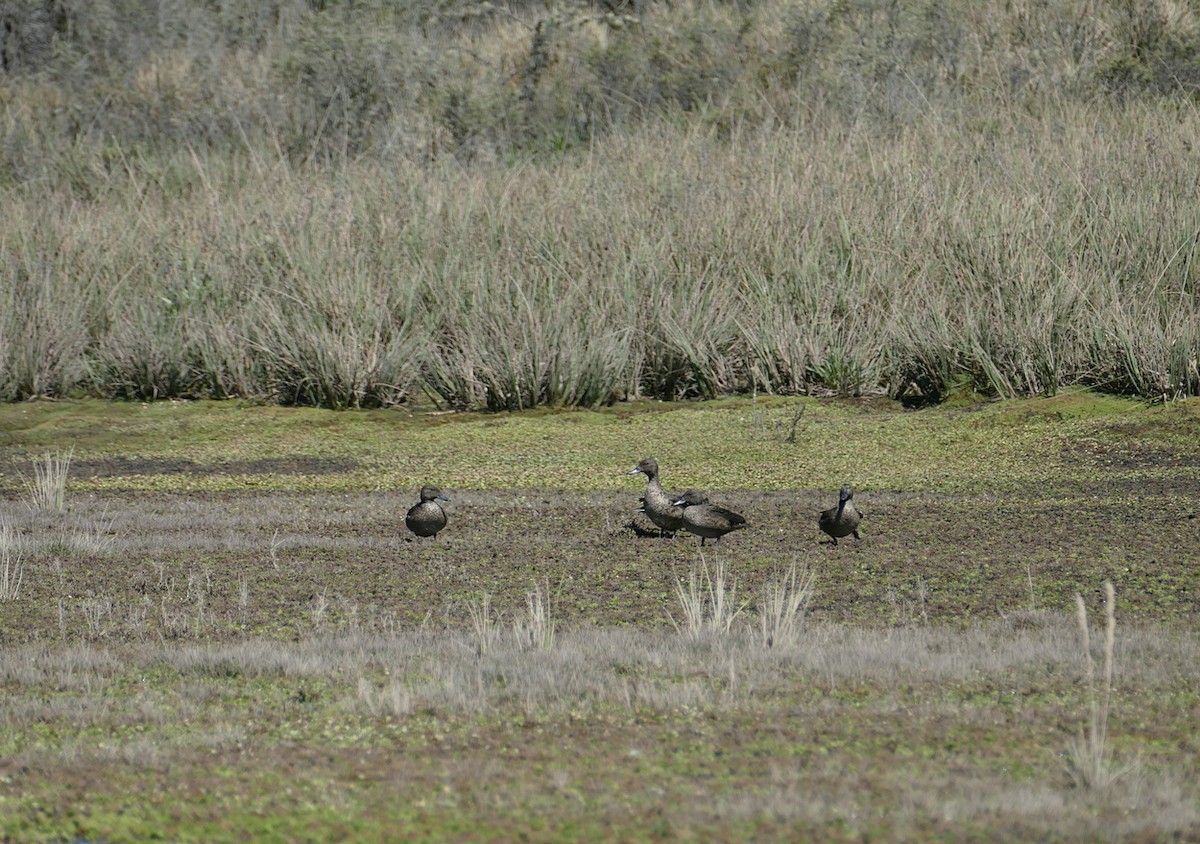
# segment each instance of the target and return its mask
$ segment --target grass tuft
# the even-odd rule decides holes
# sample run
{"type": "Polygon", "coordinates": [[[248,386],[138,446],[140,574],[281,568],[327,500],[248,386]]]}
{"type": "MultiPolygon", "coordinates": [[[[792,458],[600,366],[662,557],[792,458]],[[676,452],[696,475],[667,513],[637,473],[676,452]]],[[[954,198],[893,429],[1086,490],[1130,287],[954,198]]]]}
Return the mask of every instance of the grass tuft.
{"type": "Polygon", "coordinates": [[[796,645],[812,595],[815,573],[805,564],[798,565],[794,563],[782,575],[764,584],[758,608],[760,641],[766,648],[786,648],[796,645]]]}
{"type": "Polygon", "coordinates": [[[498,613],[493,613],[491,605],[491,595],[486,591],[480,594],[479,601],[467,602],[467,609],[474,635],[474,648],[476,655],[481,657],[495,651],[502,639],[502,631],[498,613]]]}
{"type": "Polygon", "coordinates": [[[1103,674],[1100,687],[1097,691],[1095,665],[1091,650],[1091,639],[1086,608],[1082,595],[1076,593],[1076,618],[1080,636],[1080,644],[1085,660],[1085,672],[1089,705],[1089,720],[1085,727],[1070,745],[1067,768],[1076,787],[1088,791],[1105,791],[1138,767],[1137,762],[1121,765],[1115,763],[1108,742],[1108,722],[1111,711],[1116,623],[1115,616],[1115,591],[1110,580],[1103,584],[1105,608],[1105,628],[1103,674]]]}
{"type": "Polygon", "coordinates": [[[40,460],[35,458],[32,462],[33,466],[33,479],[25,479],[29,508],[34,511],[60,513],[65,510],[65,492],[67,479],[73,454],[73,448],[64,453],[57,448],[53,454],[47,451],[40,460]]]}
{"type": "Polygon", "coordinates": [[[9,524],[0,524],[0,601],[12,601],[18,599],[24,579],[23,550],[20,539],[9,524]]]}
{"type": "Polygon", "coordinates": [[[556,624],[552,614],[548,582],[544,591],[541,585],[535,584],[533,588],[525,593],[525,609],[514,618],[513,629],[515,638],[519,647],[537,649],[548,649],[554,646],[556,624]]]}
{"type": "Polygon", "coordinates": [[[678,578],[675,585],[676,595],[681,611],[681,619],[677,620],[668,612],[671,621],[676,630],[690,641],[700,641],[716,636],[729,635],[735,622],[742,614],[746,607],[745,602],[738,606],[736,581],[729,581],[725,562],[717,556],[711,569],[704,555],[700,552],[698,565],[692,564],[686,578],[678,578]]]}
{"type": "Polygon", "coordinates": [[[379,685],[365,677],[360,677],[357,686],[357,699],[369,714],[373,717],[387,716],[394,717],[403,717],[411,714],[413,710],[413,698],[405,683],[392,679],[379,685]]]}

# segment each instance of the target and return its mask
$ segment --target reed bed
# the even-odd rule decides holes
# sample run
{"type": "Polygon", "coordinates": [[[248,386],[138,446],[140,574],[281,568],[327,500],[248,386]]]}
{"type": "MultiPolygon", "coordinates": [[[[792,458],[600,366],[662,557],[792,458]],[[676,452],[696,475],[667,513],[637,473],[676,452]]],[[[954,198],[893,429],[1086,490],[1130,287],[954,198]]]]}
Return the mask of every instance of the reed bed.
{"type": "Polygon", "coordinates": [[[1054,11],[1010,4],[992,16],[955,16],[948,3],[915,10],[861,0],[848,4],[646,5],[636,18],[562,4],[403,10],[379,3],[370,17],[345,4],[265,3],[255,25],[214,12],[160,10],[158,30],[142,30],[111,3],[67,13],[78,54],[97,63],[107,97],[60,56],[37,52],[36,15],[25,28],[24,64],[0,78],[0,400],[88,393],[116,398],[247,397],[334,408],[395,405],[423,397],[445,408],[508,410],[544,405],[593,406],[627,398],[706,398],[744,391],[888,395],[932,402],[961,387],[1014,397],[1081,385],[1158,400],[1200,391],[1200,312],[1196,266],[1200,205],[1187,162],[1199,128],[1187,62],[1175,56],[1173,90],[1135,59],[1198,43],[1195,16],[1175,3],[1141,14],[1127,4],[1072,3],[1054,11]],[[183,46],[168,37],[173,27],[195,39],[183,46]],[[350,48],[355,27],[373,35],[350,48]]]}

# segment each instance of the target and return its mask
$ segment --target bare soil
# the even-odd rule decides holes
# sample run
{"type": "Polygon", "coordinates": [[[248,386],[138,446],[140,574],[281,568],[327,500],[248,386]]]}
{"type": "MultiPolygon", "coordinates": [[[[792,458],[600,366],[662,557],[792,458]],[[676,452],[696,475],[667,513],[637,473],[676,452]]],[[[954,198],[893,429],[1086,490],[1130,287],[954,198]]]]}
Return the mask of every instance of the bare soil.
{"type": "MultiPolygon", "coordinates": [[[[5,607],[0,640],[12,642],[60,631],[60,598],[106,597],[122,608],[165,597],[182,602],[189,578],[204,578],[208,637],[287,631],[306,621],[317,601],[324,620],[332,622],[348,614],[393,624],[465,622],[464,604],[487,591],[501,611],[518,608],[534,583],[549,584],[555,616],[564,623],[669,625],[676,580],[701,558],[725,561],[743,597],[753,600],[765,579],[797,561],[818,573],[814,619],[871,624],[960,623],[1018,611],[1070,609],[1075,591],[1091,598],[1105,578],[1113,580],[1130,620],[1200,620],[1200,571],[1196,563],[1200,479],[1156,481],[1154,464],[1176,465],[1173,454],[1145,451],[1122,456],[1110,481],[1096,472],[1105,455],[1085,454],[1087,480],[977,496],[860,489],[854,501],[865,515],[861,542],[843,538],[835,548],[817,528],[815,515],[835,498],[827,491],[710,490],[711,499],[746,516],[750,526],[704,546],[690,534],[663,536],[635,510],[642,486],[631,478],[627,492],[570,493],[552,490],[450,491],[449,526],[435,539],[416,538],[403,527],[404,512],[416,501],[415,490],[389,493],[160,493],[135,490],[74,496],[68,522],[97,524],[111,540],[106,550],[75,561],[53,553],[34,554],[26,564],[27,599],[5,607]]],[[[174,472],[243,472],[248,468],[165,460],[84,460],[72,465],[73,476],[131,477],[174,472]]],[[[273,473],[350,470],[350,461],[278,458],[258,468],[273,473]]],[[[105,635],[121,636],[120,617],[105,635]]]]}
{"type": "MultiPolygon", "coordinates": [[[[144,458],[82,459],[72,463],[71,478],[111,480],[103,492],[71,491],[66,514],[30,514],[18,476],[0,473],[0,515],[26,542],[21,599],[0,604],[0,648],[11,665],[0,728],[0,813],[11,840],[142,840],[159,834],[186,840],[622,840],[1155,840],[1195,838],[1195,721],[1200,705],[1185,662],[1200,620],[1199,482],[1189,456],[1132,439],[1123,445],[1071,444],[1068,470],[1023,487],[970,494],[858,488],[862,540],[832,543],[817,529],[817,513],[835,501],[835,490],[708,489],[711,500],[744,514],[750,525],[704,547],[687,533],[665,538],[635,511],[644,483],[637,477],[615,492],[447,489],[449,524],[436,539],[415,538],[403,525],[418,490],[300,492],[279,490],[270,478],[370,472],[352,460],[286,456],[218,464],[144,458]],[[415,687],[450,670],[403,651],[396,630],[469,630],[484,592],[503,623],[517,616],[535,583],[549,588],[552,614],[564,634],[629,625],[640,642],[680,615],[675,584],[702,560],[725,563],[752,618],[762,585],[796,562],[816,571],[812,629],[879,632],[848,676],[800,665],[795,654],[755,668],[697,647],[694,667],[624,667],[624,655],[590,667],[619,684],[655,686],[664,702],[624,706],[586,698],[546,707],[517,687],[501,704],[474,711],[427,703],[405,712],[369,710],[356,679],[383,690],[392,677],[415,687]],[[1076,592],[1083,594],[1096,625],[1103,616],[1099,588],[1109,578],[1117,588],[1120,662],[1109,746],[1119,760],[1141,759],[1139,770],[1110,793],[1077,790],[1068,775],[1064,754],[1087,720],[1090,702],[1071,620],[1076,592]],[[177,647],[207,653],[264,637],[296,659],[310,643],[336,643],[340,631],[393,644],[386,660],[360,659],[347,670],[242,669],[219,659],[188,669],[161,658],[177,647]],[[959,652],[977,624],[1002,618],[983,649],[1004,655],[997,665],[945,678],[924,671],[921,661],[959,652]],[[211,475],[247,480],[242,492],[150,492],[148,478],[211,475]],[[897,633],[946,633],[902,655],[897,633]],[[1014,642],[1026,633],[1056,647],[1023,656],[1014,642]],[[704,690],[699,704],[686,703],[692,685],[704,690]],[[902,683],[894,667],[915,658],[902,683]]],[[[473,683],[503,683],[510,674],[479,657],[473,683]]]]}

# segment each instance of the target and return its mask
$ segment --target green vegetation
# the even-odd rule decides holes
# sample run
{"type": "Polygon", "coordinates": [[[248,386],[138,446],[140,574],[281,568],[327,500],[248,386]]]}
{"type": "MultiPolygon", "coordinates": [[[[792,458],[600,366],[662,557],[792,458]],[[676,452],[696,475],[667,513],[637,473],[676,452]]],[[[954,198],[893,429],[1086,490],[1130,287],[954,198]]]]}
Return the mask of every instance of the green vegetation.
{"type": "Polygon", "coordinates": [[[0,102],[0,399],[88,394],[119,398],[238,397],[335,408],[388,406],[427,398],[448,409],[506,409],[765,392],[856,395],[883,391],[919,403],[939,400],[964,387],[1002,396],[1049,394],[1071,384],[1152,399],[1195,395],[1200,386],[1196,247],[1200,210],[1187,162],[1200,127],[1194,102],[1199,16],[1185,2],[781,2],[664,4],[300,2],[154,5],[128,0],[76,4],[1,0],[6,35],[0,102]]]}
{"type": "Polygon", "coordinates": [[[1197,530],[1200,384],[1200,204],[1192,161],[1200,126],[1200,10],[1190,0],[757,0],[753,1],[224,0],[219,3],[0,0],[0,836],[2,841],[966,840],[1200,840],[1197,530]],[[644,481],[624,473],[652,454],[670,491],[699,487],[750,524],[700,552],[694,536],[654,537],[634,509],[644,481]],[[815,517],[848,481],[863,512],[862,541],[823,546],[815,517]],[[402,516],[429,481],[449,492],[448,526],[432,541],[412,538],[402,516]]]}
{"type": "Polygon", "coordinates": [[[1195,515],[1197,511],[1195,400],[1154,406],[1070,390],[1052,398],[903,410],[884,402],[779,397],[514,414],[414,414],[401,409],[343,412],[232,402],[38,401],[0,407],[7,462],[0,466],[0,835],[23,841],[304,839],[640,839],[1007,840],[1195,837],[1199,832],[1197,754],[1195,515]],[[696,539],[639,537],[630,520],[644,481],[624,474],[652,448],[669,490],[692,484],[746,514],[751,524],[699,555],[696,539]],[[845,479],[855,482],[864,540],[823,547],[815,516],[845,479]],[[421,483],[438,479],[449,492],[449,524],[436,540],[412,540],[402,523],[421,483]],[[33,507],[32,464],[62,493],[63,509],[33,507]]]}
{"type": "Polygon", "coordinates": [[[1064,616],[1024,630],[999,622],[947,641],[941,632],[907,628],[874,634],[818,627],[808,629],[799,647],[768,650],[735,635],[693,644],[668,633],[587,631],[562,638],[551,650],[521,650],[510,639],[480,657],[459,633],[309,633],[300,642],[222,646],[75,644],[48,654],[43,646],[7,650],[0,674],[0,832],[19,840],[46,841],[76,836],[113,841],[291,839],[419,840],[525,838],[529,840],[772,839],[859,840],[869,835],[911,841],[1189,837],[1198,827],[1192,761],[1168,737],[1177,735],[1194,755],[1195,690],[1181,680],[1198,654],[1196,637],[1153,629],[1121,631],[1119,642],[1138,658],[1121,662],[1110,740],[1122,760],[1140,754],[1140,767],[1121,786],[1098,792],[1071,787],[1063,754],[1069,730],[1089,719],[1071,620],[1064,616]]]}
{"type": "MultiPolygon", "coordinates": [[[[1068,481],[1100,483],[1115,476],[1130,482],[1144,474],[1143,460],[1155,461],[1162,481],[1187,480],[1192,467],[1179,455],[1193,452],[1198,409],[1194,400],[1153,407],[1126,399],[1069,391],[1054,397],[1014,403],[988,402],[905,412],[893,403],[770,397],[692,403],[620,405],[594,411],[566,410],[513,414],[414,414],[395,409],[340,414],[311,408],[291,409],[227,401],[115,403],[87,399],[0,405],[0,425],[5,431],[5,453],[22,461],[67,443],[73,450],[72,487],[78,490],[242,491],[247,492],[411,489],[434,480],[449,488],[591,490],[629,490],[632,482],[624,475],[649,450],[669,467],[664,484],[712,489],[835,489],[849,477],[860,487],[935,492],[1011,491],[1041,482],[1050,491],[1068,481]]],[[[0,467],[13,492],[23,490],[23,467],[0,467]]]]}

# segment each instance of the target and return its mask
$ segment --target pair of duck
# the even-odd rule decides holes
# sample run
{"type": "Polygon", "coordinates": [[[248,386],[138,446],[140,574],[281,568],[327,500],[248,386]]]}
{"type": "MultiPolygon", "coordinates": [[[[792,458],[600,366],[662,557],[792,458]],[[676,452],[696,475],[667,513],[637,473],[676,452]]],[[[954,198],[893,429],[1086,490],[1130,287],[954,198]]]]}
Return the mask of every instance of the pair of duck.
{"type": "MultiPolygon", "coordinates": [[[[658,464],[654,458],[646,458],[627,474],[646,474],[647,486],[641,509],[653,523],[665,532],[672,533],[682,528],[701,537],[701,546],[710,538],[718,539],[729,532],[748,526],[746,519],[739,514],[709,503],[704,493],[691,490],[679,497],[667,494],[660,483],[658,464]]],[[[831,537],[832,545],[836,546],[838,539],[852,534],[856,540],[860,539],[857,529],[862,517],[852,502],[853,492],[848,484],[840,489],[838,505],[821,512],[818,518],[819,528],[831,537]]]]}
{"type": "Polygon", "coordinates": [[[705,494],[694,490],[689,490],[681,496],[669,495],[663,488],[659,479],[659,469],[655,458],[646,458],[627,474],[631,475],[642,473],[646,475],[647,485],[641,509],[652,522],[664,532],[671,533],[684,529],[701,537],[702,547],[708,538],[718,539],[729,532],[748,526],[746,519],[737,513],[710,503],[705,494]]]}

